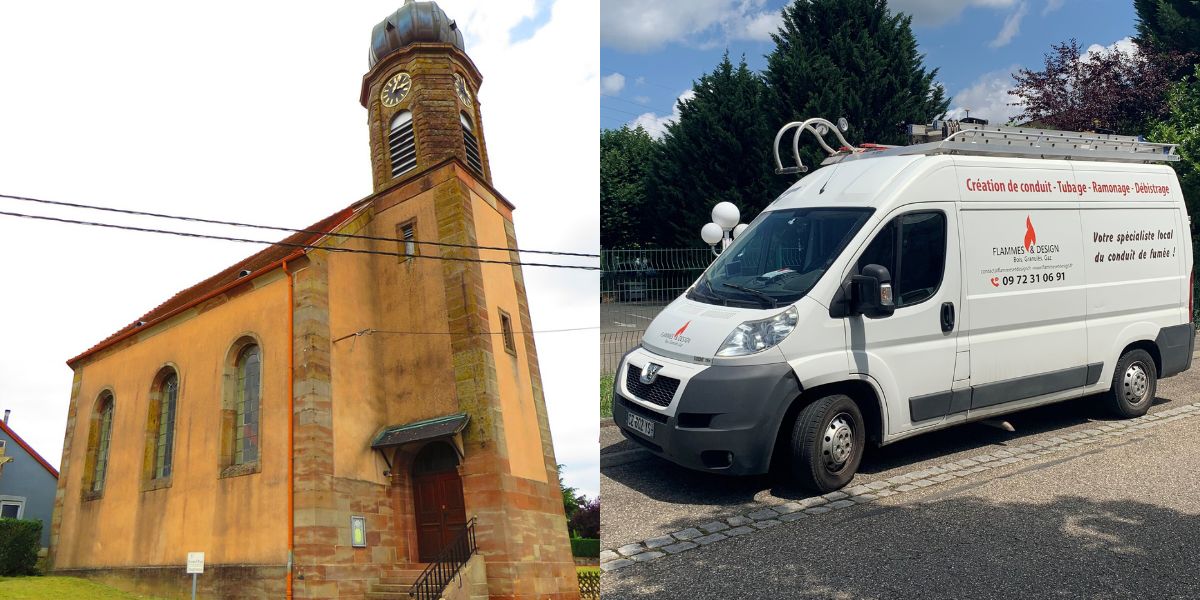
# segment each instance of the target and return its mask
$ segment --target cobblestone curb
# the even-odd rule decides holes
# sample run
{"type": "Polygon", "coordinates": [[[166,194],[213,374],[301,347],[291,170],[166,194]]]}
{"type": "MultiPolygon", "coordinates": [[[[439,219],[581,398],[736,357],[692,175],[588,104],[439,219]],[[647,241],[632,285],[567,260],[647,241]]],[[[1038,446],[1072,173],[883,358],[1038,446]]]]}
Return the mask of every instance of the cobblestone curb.
{"type": "Polygon", "coordinates": [[[600,556],[602,571],[610,572],[625,568],[637,563],[657,560],[669,554],[679,554],[733,537],[752,534],[760,530],[862,504],[870,503],[882,498],[940,484],[998,467],[1035,459],[1053,452],[1072,449],[1133,433],[1164,423],[1200,416],[1200,401],[1129,420],[1108,422],[1089,429],[1064,434],[1020,446],[1010,447],[865,484],[853,486],[827,494],[784,503],[779,505],[766,505],[746,513],[686,528],[671,534],[624,545],[614,549],[604,549],[600,556]]]}

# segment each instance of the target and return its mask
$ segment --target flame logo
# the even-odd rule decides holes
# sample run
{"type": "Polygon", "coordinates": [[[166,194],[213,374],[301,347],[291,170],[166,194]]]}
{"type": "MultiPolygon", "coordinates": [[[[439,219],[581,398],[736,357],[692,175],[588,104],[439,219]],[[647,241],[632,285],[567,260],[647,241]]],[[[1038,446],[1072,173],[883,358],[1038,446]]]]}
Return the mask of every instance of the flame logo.
{"type": "Polygon", "coordinates": [[[1027,252],[1031,250],[1032,245],[1036,243],[1036,233],[1029,216],[1027,215],[1026,225],[1027,229],[1024,239],[1024,245],[1027,252]]]}
{"type": "Polygon", "coordinates": [[[683,334],[690,324],[690,320],[683,325],[680,329],[676,331],[673,337],[677,338],[683,334]]]}

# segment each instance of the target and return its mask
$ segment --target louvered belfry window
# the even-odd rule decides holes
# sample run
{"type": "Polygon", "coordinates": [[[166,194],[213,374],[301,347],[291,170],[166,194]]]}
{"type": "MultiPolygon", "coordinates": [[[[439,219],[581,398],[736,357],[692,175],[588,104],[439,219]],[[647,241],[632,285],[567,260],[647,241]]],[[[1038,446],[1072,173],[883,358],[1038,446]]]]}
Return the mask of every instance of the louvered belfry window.
{"type": "Polygon", "coordinates": [[[396,177],[415,168],[417,162],[416,157],[415,138],[411,111],[401,111],[393,118],[388,138],[392,177],[396,177]]]}
{"type": "Polygon", "coordinates": [[[467,161],[471,167],[481,174],[483,171],[480,150],[478,141],[473,131],[473,126],[471,121],[465,113],[460,113],[460,121],[462,125],[467,161]]]}

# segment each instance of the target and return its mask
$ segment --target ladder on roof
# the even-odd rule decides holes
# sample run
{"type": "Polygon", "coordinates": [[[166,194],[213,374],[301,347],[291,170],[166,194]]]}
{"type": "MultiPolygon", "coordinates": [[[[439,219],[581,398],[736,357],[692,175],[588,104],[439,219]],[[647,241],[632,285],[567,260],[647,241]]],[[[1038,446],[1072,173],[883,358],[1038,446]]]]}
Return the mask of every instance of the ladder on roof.
{"type": "Polygon", "coordinates": [[[810,132],[829,155],[823,165],[845,160],[883,156],[948,154],[1143,163],[1179,161],[1180,157],[1175,152],[1177,145],[1147,142],[1139,137],[1092,133],[988,125],[947,121],[930,125],[909,125],[909,133],[914,145],[900,146],[864,145],[860,147],[851,146],[840,133],[846,129],[844,120],[839,119],[838,126],[822,118],[813,118],[800,122],[791,122],[780,129],[775,138],[774,151],[777,174],[805,173],[808,169],[802,162],[799,153],[799,139],[805,131],[810,132]],[[783,167],[779,152],[780,142],[785,132],[795,127],[792,143],[794,166],[783,167]],[[824,136],[832,130],[841,146],[836,151],[825,141],[824,136]]]}
{"type": "MultiPolygon", "coordinates": [[[[1145,163],[1179,161],[1180,157],[1175,152],[1176,144],[1153,143],[1136,136],[1126,136],[1107,134],[948,122],[943,132],[947,133],[942,140],[931,139],[926,143],[894,148],[894,154],[962,154],[1057,159],[1070,159],[1145,163]]],[[[910,126],[909,131],[914,140],[935,137],[933,133],[919,131],[923,126],[910,126]]]]}

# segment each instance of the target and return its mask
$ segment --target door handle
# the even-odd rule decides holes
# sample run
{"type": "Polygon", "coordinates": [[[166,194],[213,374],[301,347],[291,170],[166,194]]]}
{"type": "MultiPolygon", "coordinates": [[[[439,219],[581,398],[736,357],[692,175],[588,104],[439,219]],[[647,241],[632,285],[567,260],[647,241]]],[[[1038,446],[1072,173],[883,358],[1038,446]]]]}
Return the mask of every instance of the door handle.
{"type": "Polygon", "coordinates": [[[943,332],[948,332],[953,330],[955,321],[955,314],[953,302],[944,302],[941,307],[941,327],[943,332]]]}

